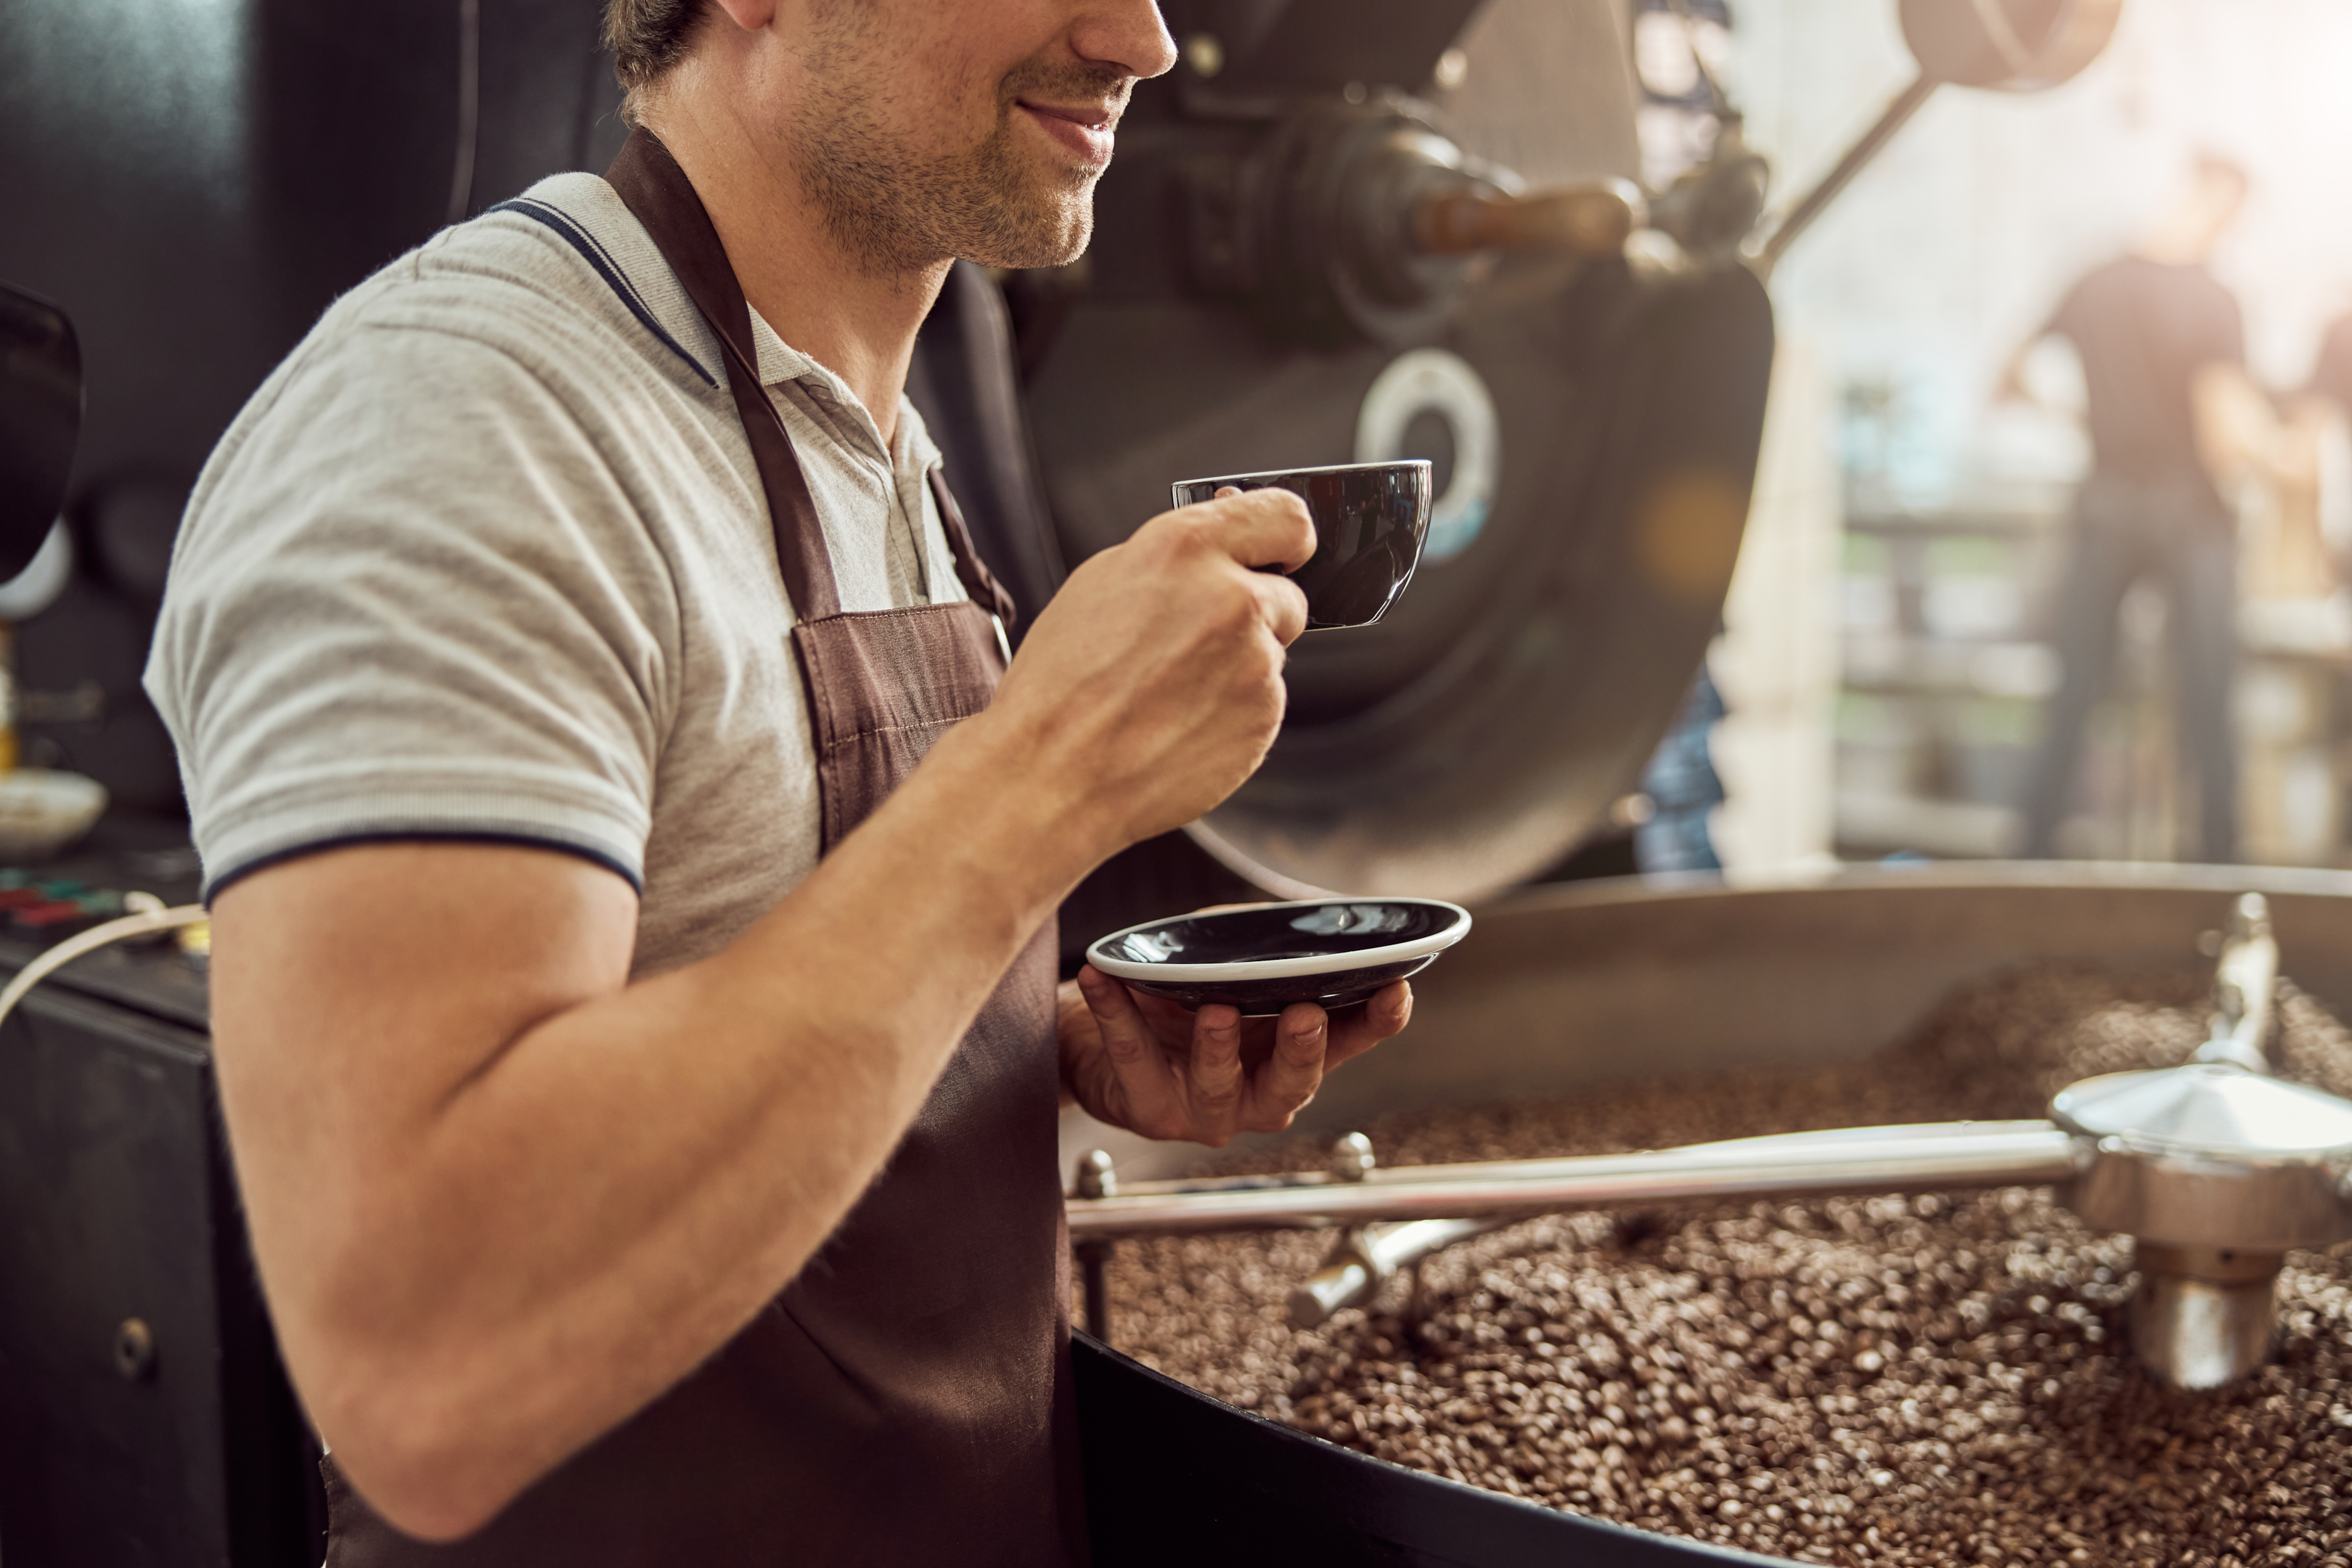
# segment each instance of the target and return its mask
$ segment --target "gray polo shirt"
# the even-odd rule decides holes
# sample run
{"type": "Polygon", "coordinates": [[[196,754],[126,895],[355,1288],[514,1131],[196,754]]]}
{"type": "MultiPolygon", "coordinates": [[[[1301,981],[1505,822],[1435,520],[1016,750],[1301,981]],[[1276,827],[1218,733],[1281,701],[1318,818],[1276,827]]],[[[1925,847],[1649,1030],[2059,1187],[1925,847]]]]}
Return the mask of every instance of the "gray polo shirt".
{"type": "MultiPolygon", "coordinates": [[[[814,760],[766,506],[713,336],[643,229],[600,177],[567,174],[435,238],[341,299],[253,397],[205,468],[181,531],[145,686],[174,736],[209,891],[278,859],[336,844],[409,837],[520,841],[589,857],[642,889],[635,969],[646,973],[715,953],[806,875],[819,851],[814,760]]],[[[759,367],[804,468],[848,611],[964,597],[924,478],[939,457],[912,406],[902,404],[893,448],[838,376],[788,346],[754,313],[759,367]]]]}

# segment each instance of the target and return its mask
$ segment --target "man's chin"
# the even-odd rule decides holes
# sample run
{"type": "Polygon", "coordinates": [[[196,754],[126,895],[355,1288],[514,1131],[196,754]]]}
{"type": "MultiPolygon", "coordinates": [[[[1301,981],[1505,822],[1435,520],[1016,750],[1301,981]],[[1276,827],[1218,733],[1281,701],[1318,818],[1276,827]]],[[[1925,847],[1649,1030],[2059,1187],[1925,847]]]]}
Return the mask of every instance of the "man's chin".
{"type": "Polygon", "coordinates": [[[977,247],[964,258],[982,266],[1008,269],[1032,269],[1062,267],[1077,259],[1087,250],[1093,228],[1090,202],[1069,220],[1058,223],[1023,226],[1022,231],[991,235],[982,247],[977,247]]]}

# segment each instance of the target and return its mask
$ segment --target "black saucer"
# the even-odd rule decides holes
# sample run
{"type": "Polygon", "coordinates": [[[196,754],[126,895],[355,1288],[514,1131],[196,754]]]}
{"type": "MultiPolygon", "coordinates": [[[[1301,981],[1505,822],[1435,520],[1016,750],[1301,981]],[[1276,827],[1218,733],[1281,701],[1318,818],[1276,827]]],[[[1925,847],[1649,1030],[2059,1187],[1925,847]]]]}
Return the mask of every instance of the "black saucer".
{"type": "Polygon", "coordinates": [[[1424,899],[1364,898],[1276,903],[1164,919],[1104,936],[1088,947],[1087,963],[1136,989],[1193,1008],[1213,1004],[1234,1005],[1244,1016],[1272,1016],[1294,1002],[1314,1002],[1330,1010],[1360,1004],[1386,984],[1419,972],[1469,931],[1468,911],[1448,902],[1424,899]]]}

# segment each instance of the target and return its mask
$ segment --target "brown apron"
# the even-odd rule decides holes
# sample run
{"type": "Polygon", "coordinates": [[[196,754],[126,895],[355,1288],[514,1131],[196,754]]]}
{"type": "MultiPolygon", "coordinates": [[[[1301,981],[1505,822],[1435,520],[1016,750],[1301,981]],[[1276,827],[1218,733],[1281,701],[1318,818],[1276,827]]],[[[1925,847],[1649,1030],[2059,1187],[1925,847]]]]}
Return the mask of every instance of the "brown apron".
{"type": "MultiPolygon", "coordinates": [[[[386,1526],[327,1464],[331,1521],[329,1568],[414,1564],[566,1568],[730,1568],[730,1564],[1064,1566],[1086,1562],[1068,1363],[1066,1253],[1055,1152],[1058,1076],[1055,1034],[1055,943],[1050,921],[1009,970],[878,1179],[775,1303],[685,1382],[530,1489],[478,1534],[451,1546],[422,1546],[386,1526]]],[[[667,149],[640,129],[608,174],[723,342],[730,386],[753,450],[797,624],[792,629],[816,742],[826,853],[872,812],[948,727],[986,706],[1003,668],[989,609],[1011,608],[980,563],[938,473],[931,475],[960,575],[975,602],[842,614],[824,539],[784,426],[759,380],[745,299],[702,205],[667,149]]]]}

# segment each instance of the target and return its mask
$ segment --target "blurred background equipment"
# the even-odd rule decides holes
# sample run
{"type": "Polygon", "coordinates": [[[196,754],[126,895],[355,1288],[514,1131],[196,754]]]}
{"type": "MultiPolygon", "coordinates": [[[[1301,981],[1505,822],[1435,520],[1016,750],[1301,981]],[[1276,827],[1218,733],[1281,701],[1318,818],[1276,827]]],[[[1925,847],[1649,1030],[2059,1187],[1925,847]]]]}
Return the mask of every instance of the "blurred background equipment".
{"type": "MultiPolygon", "coordinates": [[[[2352,49],[2352,17],[2294,2],[2231,7],[2192,3],[2125,6],[2109,50],[2063,88],[2029,100],[1940,93],[1773,273],[1783,335],[1814,357],[1836,436],[1837,545],[1831,845],[1838,856],[2000,857],[2023,847],[2026,776],[2060,680],[2060,595],[2073,487],[2090,466],[2082,366],[2065,344],[2044,344],[2025,366],[2035,404],[1990,403],[2006,355],[2046,321],[2074,279],[2141,239],[2175,201],[2200,153],[2220,153],[2252,176],[2245,213],[2215,250],[2210,271],[2243,305],[2249,374],[2290,409],[2310,384],[2326,325],[2343,313],[2352,267],[2352,221],[2302,194],[2336,181],[2352,160],[2352,110],[2326,84],[2352,49]]],[[[2239,779],[2239,856],[2256,864],[2345,865],[2348,769],[2342,684],[2352,625],[2341,587],[2342,440],[2331,409],[2307,426],[2317,452],[2303,478],[2248,477],[2223,487],[2239,540],[2238,657],[2231,737],[2239,779]]],[[[2056,853],[2078,859],[2172,859],[2191,853],[2198,803],[2178,776],[2171,638],[2163,595],[2143,589],[2124,605],[2115,685],[2091,712],[2082,772],[2055,832],[2056,853]]],[[[1834,0],[1820,7],[1745,7],[1738,62],[1751,138],[1793,168],[1827,165],[1850,131],[1853,98],[1892,95],[1916,68],[1870,5],[1834,0]],[[1851,87],[1827,100],[1818,89],[1825,68],[1851,87]]]]}
{"type": "Polygon", "coordinates": [[[2081,71],[2105,47],[2118,19],[2122,0],[2063,0],[2057,5],[1955,5],[1947,0],[1903,0],[1900,10],[1904,43],[1918,65],[1916,75],[1831,170],[1755,246],[1757,256],[1769,267],[1906,124],[1939,85],[1954,85],[2013,91],[2038,91],[2062,84],[2081,71]]]}
{"type": "MultiPolygon", "coordinates": [[[[0,818],[8,815],[6,773],[17,764],[16,721],[20,710],[13,675],[14,624],[46,608],[61,594],[70,572],[70,538],[60,519],[80,431],[84,396],[79,341],[65,313],[47,301],[0,282],[0,818]]],[[[55,790],[18,791],[16,816],[53,825],[34,836],[42,854],[52,852],[91,826],[106,798],[102,787],[89,784],[96,803],[87,811],[44,812],[43,804],[61,798],[55,790]]]]}
{"type": "Polygon", "coordinates": [[[71,323],[57,307],[22,290],[0,284],[0,579],[12,578],[25,571],[51,531],[64,502],[84,412],[80,347],[71,323]]]}

